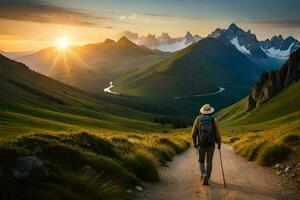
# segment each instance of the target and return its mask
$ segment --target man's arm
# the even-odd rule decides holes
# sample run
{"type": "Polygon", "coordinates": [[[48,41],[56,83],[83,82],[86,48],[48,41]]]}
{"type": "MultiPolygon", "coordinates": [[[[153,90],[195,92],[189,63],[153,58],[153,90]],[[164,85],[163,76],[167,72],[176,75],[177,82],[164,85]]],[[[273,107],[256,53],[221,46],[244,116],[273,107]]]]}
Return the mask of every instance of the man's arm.
{"type": "Polygon", "coordinates": [[[194,147],[197,147],[197,140],[198,134],[199,122],[199,118],[197,117],[194,122],[192,130],[192,136],[194,147]]]}
{"type": "Polygon", "coordinates": [[[219,129],[217,120],[215,118],[214,123],[215,133],[216,137],[216,141],[218,145],[218,150],[220,148],[221,144],[221,137],[219,129]]]}

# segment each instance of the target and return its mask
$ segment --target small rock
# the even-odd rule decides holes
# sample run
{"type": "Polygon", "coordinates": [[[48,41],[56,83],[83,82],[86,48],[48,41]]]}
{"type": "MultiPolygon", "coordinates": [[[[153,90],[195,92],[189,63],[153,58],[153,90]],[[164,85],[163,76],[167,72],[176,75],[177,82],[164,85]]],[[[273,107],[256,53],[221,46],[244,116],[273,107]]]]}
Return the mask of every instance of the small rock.
{"type": "Polygon", "coordinates": [[[279,175],[283,173],[283,171],[277,171],[276,174],[279,175]]]}
{"type": "Polygon", "coordinates": [[[144,191],[142,190],[144,189],[140,186],[135,186],[135,189],[140,192],[144,191]]]}
{"type": "Polygon", "coordinates": [[[276,164],[275,164],[274,168],[277,169],[279,168],[280,164],[278,163],[276,164]]]}
{"type": "Polygon", "coordinates": [[[289,171],[290,169],[291,171],[291,167],[287,166],[284,171],[285,172],[289,171]]]}
{"type": "Polygon", "coordinates": [[[131,189],[126,190],[127,193],[131,193],[132,192],[131,189]]]}
{"type": "Polygon", "coordinates": [[[48,176],[48,172],[44,167],[43,163],[38,157],[34,156],[24,156],[26,157],[21,157],[16,159],[12,164],[13,167],[12,168],[13,176],[15,179],[22,180],[26,179],[32,176],[39,178],[47,177],[48,176]]]}

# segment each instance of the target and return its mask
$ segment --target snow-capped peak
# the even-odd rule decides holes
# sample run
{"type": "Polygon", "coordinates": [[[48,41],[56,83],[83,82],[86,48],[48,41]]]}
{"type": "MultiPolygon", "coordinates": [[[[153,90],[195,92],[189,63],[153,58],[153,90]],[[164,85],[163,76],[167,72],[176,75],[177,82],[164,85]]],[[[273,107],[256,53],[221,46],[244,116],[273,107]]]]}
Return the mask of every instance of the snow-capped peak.
{"type": "Polygon", "coordinates": [[[285,50],[277,49],[276,49],[273,47],[272,47],[268,49],[263,49],[269,57],[281,59],[288,59],[291,52],[291,48],[295,45],[294,44],[293,42],[292,44],[290,44],[289,48],[285,50]]]}
{"type": "Polygon", "coordinates": [[[246,54],[250,54],[251,56],[251,52],[244,46],[246,45],[242,45],[242,47],[239,43],[238,37],[233,38],[230,42],[238,49],[236,50],[238,50],[243,53],[246,54]]]}

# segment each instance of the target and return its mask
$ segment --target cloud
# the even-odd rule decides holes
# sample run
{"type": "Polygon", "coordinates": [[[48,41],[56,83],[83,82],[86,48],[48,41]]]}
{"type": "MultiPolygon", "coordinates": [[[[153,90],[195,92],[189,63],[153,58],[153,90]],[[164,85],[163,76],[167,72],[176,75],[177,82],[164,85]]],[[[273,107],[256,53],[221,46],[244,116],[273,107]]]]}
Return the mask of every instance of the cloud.
{"type": "Polygon", "coordinates": [[[81,10],[55,6],[50,4],[46,4],[39,1],[33,0],[0,0],[0,18],[4,19],[21,21],[25,21],[41,23],[61,24],[68,25],[91,26],[97,26],[106,27],[100,22],[109,18],[107,17],[95,16],[87,13],[81,10]]]}
{"type": "Polygon", "coordinates": [[[132,20],[136,19],[138,15],[136,13],[132,13],[128,16],[126,16],[124,15],[119,17],[120,21],[121,20],[129,19],[132,20]]]}
{"type": "Polygon", "coordinates": [[[243,23],[247,23],[254,24],[267,27],[269,28],[272,27],[289,28],[300,28],[300,19],[295,19],[293,20],[265,20],[251,21],[241,22],[243,23]]]}
{"type": "Polygon", "coordinates": [[[134,32],[128,31],[124,31],[119,35],[124,36],[133,41],[139,40],[140,39],[139,34],[134,32]]]}

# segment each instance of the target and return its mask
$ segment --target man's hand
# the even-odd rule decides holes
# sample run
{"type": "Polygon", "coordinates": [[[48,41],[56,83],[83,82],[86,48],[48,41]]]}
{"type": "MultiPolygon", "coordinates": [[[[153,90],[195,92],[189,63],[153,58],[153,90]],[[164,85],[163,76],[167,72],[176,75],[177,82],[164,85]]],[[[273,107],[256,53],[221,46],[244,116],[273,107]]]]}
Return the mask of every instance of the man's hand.
{"type": "Polygon", "coordinates": [[[218,147],[217,147],[220,151],[221,145],[222,144],[218,144],[218,147]]]}

